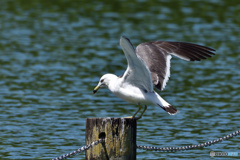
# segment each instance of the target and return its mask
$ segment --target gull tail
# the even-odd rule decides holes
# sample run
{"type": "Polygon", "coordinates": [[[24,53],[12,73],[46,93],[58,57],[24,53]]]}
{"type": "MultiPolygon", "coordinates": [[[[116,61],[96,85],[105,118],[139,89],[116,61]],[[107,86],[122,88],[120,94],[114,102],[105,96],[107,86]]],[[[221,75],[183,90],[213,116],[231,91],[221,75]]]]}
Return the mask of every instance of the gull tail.
{"type": "Polygon", "coordinates": [[[176,109],[172,106],[170,104],[166,106],[162,106],[158,104],[158,106],[159,106],[171,115],[174,115],[178,113],[178,110],[176,109]]]}
{"type": "MultiPolygon", "coordinates": [[[[164,110],[170,114],[170,115],[174,115],[178,113],[178,110],[176,109],[162,98],[160,95],[156,94],[154,94],[158,96],[157,97],[158,101],[156,102],[155,100],[155,104],[159,106],[164,110]]],[[[156,99],[155,97],[154,99],[156,99]]]]}

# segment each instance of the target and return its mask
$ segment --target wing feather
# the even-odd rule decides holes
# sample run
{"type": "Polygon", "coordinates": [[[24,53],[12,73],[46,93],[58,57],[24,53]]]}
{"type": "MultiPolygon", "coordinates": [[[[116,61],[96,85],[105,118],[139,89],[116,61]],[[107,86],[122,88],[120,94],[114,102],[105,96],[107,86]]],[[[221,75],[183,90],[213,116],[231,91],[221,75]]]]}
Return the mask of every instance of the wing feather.
{"type": "Polygon", "coordinates": [[[148,92],[152,92],[153,90],[152,78],[151,77],[150,72],[144,61],[136,54],[132,44],[128,38],[123,36],[122,36],[120,40],[120,44],[122,48],[128,62],[128,66],[122,78],[124,79],[124,83],[128,83],[141,89],[148,92]]]}
{"type": "Polygon", "coordinates": [[[170,75],[170,57],[169,57],[171,54],[185,60],[190,61],[199,61],[203,59],[205,59],[214,55],[214,49],[204,46],[196,44],[183,42],[158,41],[151,41],[153,42],[149,42],[143,43],[137,46],[136,50],[136,54],[143,60],[149,69],[151,73],[152,78],[152,82],[157,89],[163,90],[166,85],[167,82],[170,75]]]}

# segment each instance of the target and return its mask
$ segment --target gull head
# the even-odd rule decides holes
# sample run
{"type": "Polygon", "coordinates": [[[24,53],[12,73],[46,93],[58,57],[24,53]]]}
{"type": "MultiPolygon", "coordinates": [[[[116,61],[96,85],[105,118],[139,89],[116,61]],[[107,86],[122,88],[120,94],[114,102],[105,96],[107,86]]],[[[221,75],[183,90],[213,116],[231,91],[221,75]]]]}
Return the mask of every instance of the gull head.
{"type": "Polygon", "coordinates": [[[93,93],[94,95],[98,90],[99,88],[104,87],[108,87],[109,88],[110,83],[115,81],[118,77],[116,75],[112,74],[108,74],[110,73],[103,75],[100,79],[98,85],[94,88],[93,93]]]}

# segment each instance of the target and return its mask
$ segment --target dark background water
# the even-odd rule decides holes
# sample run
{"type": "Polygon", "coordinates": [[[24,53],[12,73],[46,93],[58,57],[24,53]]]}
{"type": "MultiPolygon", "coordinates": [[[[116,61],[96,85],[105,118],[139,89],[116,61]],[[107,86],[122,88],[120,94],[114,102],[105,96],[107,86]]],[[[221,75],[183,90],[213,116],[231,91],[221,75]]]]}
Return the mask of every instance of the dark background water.
{"type": "MultiPolygon", "coordinates": [[[[240,97],[240,73],[239,68],[240,52],[240,2],[235,0],[216,0],[202,1],[198,0],[186,1],[169,0],[149,1],[144,0],[132,1],[121,0],[113,1],[89,1],[83,0],[77,1],[17,0],[1,0],[0,5],[0,134],[0,159],[50,159],[76,149],[85,144],[85,119],[89,117],[123,117],[132,115],[136,111],[137,107],[115,97],[106,89],[100,90],[96,95],[92,95],[92,91],[102,74],[110,72],[119,75],[125,71],[127,63],[119,45],[119,39],[122,34],[129,37],[135,46],[140,43],[148,41],[159,40],[186,41],[204,45],[217,49],[216,56],[207,60],[199,62],[187,62],[174,57],[171,66],[171,77],[165,90],[160,92],[161,96],[178,109],[180,113],[174,116],[169,115],[158,107],[152,106],[147,110],[142,119],[138,121],[137,138],[138,145],[164,146],[180,146],[200,143],[220,137],[239,129],[240,115],[239,101],[240,97]]],[[[235,138],[207,148],[173,153],[163,153],[152,151],[137,150],[137,159],[208,159],[210,151],[223,151],[240,152],[239,137],[235,138]]],[[[80,154],[72,159],[84,159],[84,154],[80,154]]]]}

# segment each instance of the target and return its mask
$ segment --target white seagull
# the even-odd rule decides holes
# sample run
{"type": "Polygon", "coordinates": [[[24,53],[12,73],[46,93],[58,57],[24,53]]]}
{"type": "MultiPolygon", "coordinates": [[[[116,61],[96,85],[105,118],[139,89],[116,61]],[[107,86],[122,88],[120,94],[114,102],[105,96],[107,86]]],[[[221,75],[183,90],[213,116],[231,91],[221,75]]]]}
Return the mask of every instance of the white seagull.
{"type": "Polygon", "coordinates": [[[136,104],[140,107],[132,117],[133,118],[140,119],[147,108],[147,105],[155,105],[160,107],[171,115],[177,114],[178,110],[176,109],[162,98],[158,93],[154,91],[154,87],[160,90],[164,89],[168,80],[170,76],[170,64],[171,54],[185,60],[190,61],[199,61],[213,55],[215,50],[208,47],[190,43],[182,42],[158,41],[154,41],[143,43],[139,45],[135,49],[130,41],[127,37],[123,36],[120,39],[120,45],[126,57],[128,63],[128,67],[123,76],[119,77],[113,74],[106,74],[101,77],[99,82],[97,86],[93,89],[93,94],[95,94],[99,88],[105,86],[116,96],[128,102],[136,104]],[[142,105],[146,106],[143,111],[139,117],[135,117],[137,113],[141,110],[142,105]]]}

